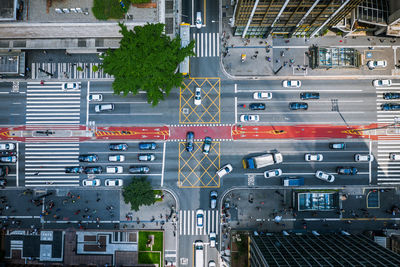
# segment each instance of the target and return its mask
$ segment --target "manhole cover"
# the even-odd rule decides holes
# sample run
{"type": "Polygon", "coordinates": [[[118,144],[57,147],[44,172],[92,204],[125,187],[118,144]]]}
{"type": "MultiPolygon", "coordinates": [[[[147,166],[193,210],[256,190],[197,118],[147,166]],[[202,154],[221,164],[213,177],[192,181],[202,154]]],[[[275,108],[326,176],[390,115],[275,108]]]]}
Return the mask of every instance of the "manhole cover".
{"type": "Polygon", "coordinates": [[[187,108],[183,108],[182,111],[182,113],[186,115],[189,114],[189,109],[187,108]]]}

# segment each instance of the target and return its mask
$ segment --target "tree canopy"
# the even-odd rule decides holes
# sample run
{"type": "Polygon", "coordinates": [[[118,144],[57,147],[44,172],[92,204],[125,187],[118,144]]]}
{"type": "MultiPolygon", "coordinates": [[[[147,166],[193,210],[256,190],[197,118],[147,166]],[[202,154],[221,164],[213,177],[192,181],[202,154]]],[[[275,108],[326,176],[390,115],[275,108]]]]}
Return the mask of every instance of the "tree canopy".
{"type": "Polygon", "coordinates": [[[122,37],[119,48],[114,50],[109,49],[103,56],[103,62],[102,67],[106,73],[113,75],[115,79],[112,86],[115,94],[119,95],[122,91],[125,97],[130,93],[136,95],[140,90],[147,91],[147,101],[155,106],[168,95],[173,87],[179,87],[183,80],[182,74],[176,71],[179,63],[183,61],[186,56],[194,55],[193,49],[194,45],[194,40],[188,46],[181,48],[180,40],[179,36],[173,39],[163,33],[165,25],[160,23],[134,27],[133,31],[128,29],[125,25],[120,23],[122,37]]]}
{"type": "Polygon", "coordinates": [[[150,183],[146,177],[134,177],[129,185],[123,187],[123,191],[122,194],[124,198],[124,202],[127,204],[130,203],[132,210],[138,211],[140,206],[144,205],[149,206],[156,202],[155,193],[150,183]]]}

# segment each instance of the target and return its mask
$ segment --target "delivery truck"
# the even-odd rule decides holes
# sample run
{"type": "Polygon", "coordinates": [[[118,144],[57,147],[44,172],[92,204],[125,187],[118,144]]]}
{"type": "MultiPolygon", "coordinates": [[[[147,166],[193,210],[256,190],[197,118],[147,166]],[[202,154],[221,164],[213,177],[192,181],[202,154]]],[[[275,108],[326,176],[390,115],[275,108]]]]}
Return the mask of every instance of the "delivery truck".
{"type": "Polygon", "coordinates": [[[265,167],[271,165],[280,163],[283,161],[283,157],[281,153],[277,152],[278,153],[269,153],[257,156],[244,158],[243,161],[243,165],[244,169],[257,169],[265,167]]]}

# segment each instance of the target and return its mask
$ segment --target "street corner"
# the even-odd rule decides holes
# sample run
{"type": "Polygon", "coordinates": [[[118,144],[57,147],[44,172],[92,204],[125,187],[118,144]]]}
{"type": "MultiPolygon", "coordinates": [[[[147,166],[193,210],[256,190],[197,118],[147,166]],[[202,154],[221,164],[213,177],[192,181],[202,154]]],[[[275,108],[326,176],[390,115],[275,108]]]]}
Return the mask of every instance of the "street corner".
{"type": "Polygon", "coordinates": [[[220,142],[212,142],[208,155],[203,154],[203,142],[194,141],[194,150],[190,153],[187,153],[186,148],[186,142],[179,142],[179,159],[178,182],[178,186],[181,188],[216,188],[220,187],[220,180],[216,173],[216,172],[220,167],[220,142]]]}
{"type": "Polygon", "coordinates": [[[166,125],[162,127],[96,127],[95,132],[95,138],[98,139],[140,139],[161,140],[165,140],[169,139],[169,129],[166,125]]]}

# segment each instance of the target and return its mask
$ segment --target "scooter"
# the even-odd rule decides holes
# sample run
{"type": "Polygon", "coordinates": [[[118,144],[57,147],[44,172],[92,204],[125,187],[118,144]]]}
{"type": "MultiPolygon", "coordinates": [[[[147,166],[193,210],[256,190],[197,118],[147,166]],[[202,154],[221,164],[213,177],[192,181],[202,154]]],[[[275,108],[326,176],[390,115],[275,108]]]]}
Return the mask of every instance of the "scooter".
{"type": "Polygon", "coordinates": [[[246,108],[246,104],[239,104],[239,107],[246,108]]]}

